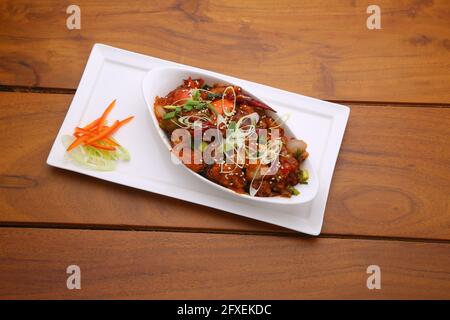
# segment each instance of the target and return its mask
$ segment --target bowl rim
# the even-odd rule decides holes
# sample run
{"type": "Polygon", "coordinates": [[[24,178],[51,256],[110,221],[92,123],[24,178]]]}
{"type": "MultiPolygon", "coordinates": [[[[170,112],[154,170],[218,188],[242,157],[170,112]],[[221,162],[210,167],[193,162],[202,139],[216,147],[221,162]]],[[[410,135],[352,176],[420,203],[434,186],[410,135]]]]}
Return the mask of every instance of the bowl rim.
{"type": "MultiPolygon", "coordinates": [[[[310,186],[313,191],[312,191],[307,199],[301,195],[289,198],[279,196],[271,197],[257,197],[238,193],[210,180],[203,176],[191,170],[180,162],[182,167],[189,172],[220,191],[224,191],[238,198],[261,203],[265,203],[289,205],[293,205],[311,202],[316,197],[319,187],[318,175],[307,157],[303,163],[307,166],[310,176],[314,178],[314,183],[300,186],[310,186]]],[[[142,82],[142,88],[147,108],[150,113],[153,123],[161,139],[168,149],[170,153],[172,147],[167,136],[160,127],[154,111],[154,102],[149,100],[151,95],[154,98],[157,94],[149,95],[150,88],[149,83],[150,79],[159,73],[166,71],[178,71],[181,73],[188,73],[196,75],[215,79],[219,82],[224,82],[231,85],[237,85],[226,78],[212,72],[195,70],[188,67],[174,66],[163,66],[154,68],[148,71],[142,82]]],[[[256,95],[246,88],[241,85],[239,85],[245,93],[269,105],[265,100],[256,95]]],[[[293,136],[295,136],[288,126],[284,123],[284,128],[293,136]]],[[[182,83],[183,77],[180,77],[178,83],[182,83]]],[[[296,187],[300,185],[299,183],[296,187]]]]}

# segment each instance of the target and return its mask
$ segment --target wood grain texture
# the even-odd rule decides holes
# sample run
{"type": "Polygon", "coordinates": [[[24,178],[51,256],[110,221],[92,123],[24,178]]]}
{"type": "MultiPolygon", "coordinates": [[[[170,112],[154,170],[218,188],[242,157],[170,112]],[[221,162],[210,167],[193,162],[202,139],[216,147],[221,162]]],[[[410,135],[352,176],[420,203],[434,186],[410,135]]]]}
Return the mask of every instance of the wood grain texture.
{"type": "Polygon", "coordinates": [[[365,0],[269,1],[120,1],[76,1],[81,9],[81,30],[67,30],[65,9],[72,1],[37,1],[5,0],[0,2],[0,84],[68,88],[76,88],[93,44],[103,43],[178,62],[205,68],[319,98],[338,100],[450,103],[450,2],[446,0],[429,0],[377,1],[382,13],[382,30],[368,30],[366,26],[367,6],[374,3],[365,0]]]}
{"type": "MultiPolygon", "coordinates": [[[[330,234],[404,237],[450,240],[450,159],[450,108],[429,108],[374,106],[366,107],[353,105],[335,172],[325,215],[323,233],[330,234]]],[[[5,151],[0,159],[0,223],[49,223],[112,226],[124,228],[183,228],[224,230],[240,232],[288,232],[290,231],[209,208],[114,184],[78,174],[50,167],[46,163],[46,159],[69,105],[72,95],[26,93],[0,93],[0,143],[5,151]]]]}
{"type": "Polygon", "coordinates": [[[287,237],[199,234],[191,233],[27,229],[0,228],[0,250],[0,298],[34,299],[39,298],[82,298],[131,299],[158,298],[191,299],[256,299],[301,299],[316,298],[327,299],[348,298],[373,299],[450,298],[450,244],[360,240],[326,239],[306,239],[287,237]],[[67,290],[66,285],[66,268],[73,263],[81,268],[81,290],[67,290]],[[381,268],[381,290],[367,290],[367,266],[374,264],[381,268]]]}

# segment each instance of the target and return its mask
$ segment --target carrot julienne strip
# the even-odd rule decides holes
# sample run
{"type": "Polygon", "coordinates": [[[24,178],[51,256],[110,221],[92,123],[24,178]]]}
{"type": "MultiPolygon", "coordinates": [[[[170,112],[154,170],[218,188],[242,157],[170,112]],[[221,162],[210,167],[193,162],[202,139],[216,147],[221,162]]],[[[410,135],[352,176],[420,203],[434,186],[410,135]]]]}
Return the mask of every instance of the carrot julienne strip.
{"type": "Polygon", "coordinates": [[[119,144],[110,138],[105,138],[104,141],[109,144],[116,147],[120,146],[119,144]]]}
{"type": "Polygon", "coordinates": [[[83,128],[76,127],[74,131],[74,134],[80,134],[85,135],[83,134],[91,135],[95,135],[95,133],[91,131],[87,130],[83,128]]]}
{"type": "Polygon", "coordinates": [[[81,144],[85,145],[89,145],[96,148],[106,150],[116,150],[116,148],[121,146],[113,139],[110,136],[122,126],[131,121],[135,117],[132,116],[120,121],[116,120],[112,126],[105,125],[107,117],[115,105],[116,101],[115,98],[108,106],[103,113],[101,117],[93,121],[84,127],[76,127],[73,134],[76,138],[66,150],[70,151],[81,144]]]}
{"type": "Polygon", "coordinates": [[[119,121],[116,120],[114,124],[110,127],[102,131],[97,135],[87,140],[85,144],[88,145],[101,139],[106,138],[113,134],[115,132],[121,127],[132,120],[135,116],[131,116],[123,120],[119,121]]]}
{"type": "Polygon", "coordinates": [[[115,105],[117,99],[114,99],[108,106],[105,110],[101,117],[100,117],[98,125],[98,131],[100,131],[102,130],[107,117],[115,105]]]}
{"type": "Polygon", "coordinates": [[[125,119],[120,121],[120,126],[121,126],[131,121],[134,117],[135,116],[131,116],[125,119]]]}
{"type": "Polygon", "coordinates": [[[88,145],[99,140],[109,136],[110,135],[118,129],[119,127],[120,122],[116,120],[114,124],[110,127],[106,129],[105,129],[96,135],[92,137],[85,142],[85,145],[88,145]]]}
{"type": "Polygon", "coordinates": [[[95,126],[96,128],[99,122],[100,122],[101,118],[97,118],[97,119],[93,121],[84,127],[82,128],[85,130],[90,130],[95,128],[95,126]]]}
{"type": "Polygon", "coordinates": [[[90,146],[100,149],[111,151],[117,150],[116,149],[116,148],[112,146],[103,145],[93,142],[90,146]]]}
{"type": "Polygon", "coordinates": [[[72,143],[67,149],[67,151],[70,151],[82,143],[90,137],[88,135],[84,135],[84,136],[79,137],[73,142],[72,143]]]}

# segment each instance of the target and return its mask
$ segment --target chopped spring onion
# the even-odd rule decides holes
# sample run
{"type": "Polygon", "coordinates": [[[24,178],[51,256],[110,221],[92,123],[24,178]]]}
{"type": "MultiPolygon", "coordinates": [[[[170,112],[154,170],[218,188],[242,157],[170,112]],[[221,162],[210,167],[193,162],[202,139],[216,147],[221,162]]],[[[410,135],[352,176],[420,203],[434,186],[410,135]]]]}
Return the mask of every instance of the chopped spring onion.
{"type": "Polygon", "coordinates": [[[203,109],[207,107],[209,103],[207,102],[202,102],[193,107],[196,109],[199,110],[203,109]]]}
{"type": "Polygon", "coordinates": [[[308,184],[309,174],[310,173],[306,170],[300,170],[299,175],[299,180],[300,184],[308,184]]]}
{"type": "Polygon", "coordinates": [[[203,141],[202,142],[199,146],[199,150],[202,152],[208,147],[208,143],[207,143],[203,141]]]}
{"type": "Polygon", "coordinates": [[[175,117],[176,113],[176,111],[171,111],[173,112],[169,112],[165,114],[164,113],[163,119],[166,120],[170,119],[175,117]]]}
{"type": "Polygon", "coordinates": [[[191,111],[193,107],[194,106],[188,105],[184,105],[183,108],[184,111],[191,111]]]}
{"type": "Polygon", "coordinates": [[[209,100],[213,100],[220,99],[222,98],[222,94],[208,93],[207,95],[207,99],[209,100]]]}
{"type": "Polygon", "coordinates": [[[296,196],[300,194],[300,193],[295,187],[291,187],[290,190],[293,196],[294,195],[296,196]]]}
{"type": "Polygon", "coordinates": [[[220,114],[218,112],[212,104],[208,104],[207,106],[216,116],[220,114]]]}
{"type": "Polygon", "coordinates": [[[228,125],[228,129],[231,130],[235,130],[236,128],[236,122],[234,121],[230,121],[228,125]]]}
{"type": "Polygon", "coordinates": [[[196,110],[200,110],[205,108],[206,106],[207,108],[207,103],[206,101],[202,101],[188,100],[183,106],[183,107],[185,111],[189,111],[193,109],[191,108],[195,108],[196,110]]]}
{"type": "Polygon", "coordinates": [[[200,98],[200,90],[196,89],[192,91],[192,98],[194,101],[198,101],[200,98]]]}

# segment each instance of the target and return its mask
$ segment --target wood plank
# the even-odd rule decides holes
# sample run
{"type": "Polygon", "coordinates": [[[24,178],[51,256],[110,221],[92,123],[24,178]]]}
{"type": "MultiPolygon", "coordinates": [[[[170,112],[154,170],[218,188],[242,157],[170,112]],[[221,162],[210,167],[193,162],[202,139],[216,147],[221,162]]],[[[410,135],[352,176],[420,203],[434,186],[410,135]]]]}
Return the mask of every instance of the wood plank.
{"type": "MultiPolygon", "coordinates": [[[[441,239],[450,239],[450,142],[448,138],[450,134],[450,108],[430,108],[375,106],[355,106],[351,107],[351,114],[335,172],[326,211],[323,232],[329,234],[441,239]]],[[[112,226],[124,228],[196,228],[220,230],[254,232],[290,232],[283,229],[209,208],[114,184],[47,166],[45,162],[55,137],[69,105],[72,95],[25,93],[0,93],[0,142],[4,151],[0,161],[0,223],[50,223],[112,226]]]]}
{"type": "Polygon", "coordinates": [[[450,138],[450,108],[395,108],[388,106],[376,106],[366,107],[352,106],[348,126],[342,145],[329,196],[323,232],[350,234],[378,235],[450,239],[450,138]]]}
{"type": "Polygon", "coordinates": [[[311,298],[334,299],[338,298],[387,299],[450,298],[450,244],[385,241],[330,239],[304,239],[292,237],[255,236],[157,232],[147,232],[5,228],[0,228],[0,250],[0,298],[32,299],[63,298],[150,299],[154,298],[191,299],[254,299],[306,299],[311,298]],[[81,290],[67,290],[66,285],[66,267],[75,264],[81,268],[81,290]],[[369,276],[366,272],[368,265],[378,265],[381,270],[381,290],[367,290],[366,281],[369,276]]]}
{"type": "Polygon", "coordinates": [[[360,0],[275,1],[153,1],[101,1],[81,0],[77,2],[81,9],[81,30],[67,30],[66,25],[66,8],[72,2],[8,0],[0,3],[0,84],[7,85],[76,88],[93,44],[99,42],[178,62],[196,66],[320,98],[338,100],[450,103],[450,29],[448,23],[450,19],[450,2],[446,0],[382,0],[377,2],[381,9],[382,30],[368,30],[366,25],[368,1],[360,0]]]}

